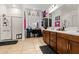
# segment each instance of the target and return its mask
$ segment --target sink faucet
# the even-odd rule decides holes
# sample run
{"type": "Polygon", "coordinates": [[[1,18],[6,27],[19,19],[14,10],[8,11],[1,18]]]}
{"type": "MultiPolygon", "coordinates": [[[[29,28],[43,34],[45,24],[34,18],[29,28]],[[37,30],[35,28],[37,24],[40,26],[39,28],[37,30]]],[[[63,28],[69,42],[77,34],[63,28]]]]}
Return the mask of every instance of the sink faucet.
{"type": "Polygon", "coordinates": [[[62,24],[62,30],[64,31],[66,27],[66,20],[64,20],[62,24]]]}

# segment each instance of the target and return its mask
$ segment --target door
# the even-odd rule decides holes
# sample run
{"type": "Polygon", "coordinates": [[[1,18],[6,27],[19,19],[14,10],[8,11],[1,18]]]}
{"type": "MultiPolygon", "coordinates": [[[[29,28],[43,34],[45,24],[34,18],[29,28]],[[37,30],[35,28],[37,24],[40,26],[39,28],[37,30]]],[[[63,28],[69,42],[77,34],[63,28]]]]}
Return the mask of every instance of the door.
{"type": "Polygon", "coordinates": [[[45,31],[45,41],[49,46],[49,31],[45,31]]]}
{"type": "Polygon", "coordinates": [[[3,40],[8,39],[12,39],[11,36],[11,17],[6,16],[2,16],[1,18],[0,16],[0,39],[3,40]]]}
{"type": "Polygon", "coordinates": [[[43,31],[43,39],[45,43],[49,45],[49,31],[43,31]]]}
{"type": "Polygon", "coordinates": [[[50,32],[50,36],[49,34],[50,38],[50,42],[49,43],[52,48],[56,51],[56,33],[54,32],[50,32]]]}

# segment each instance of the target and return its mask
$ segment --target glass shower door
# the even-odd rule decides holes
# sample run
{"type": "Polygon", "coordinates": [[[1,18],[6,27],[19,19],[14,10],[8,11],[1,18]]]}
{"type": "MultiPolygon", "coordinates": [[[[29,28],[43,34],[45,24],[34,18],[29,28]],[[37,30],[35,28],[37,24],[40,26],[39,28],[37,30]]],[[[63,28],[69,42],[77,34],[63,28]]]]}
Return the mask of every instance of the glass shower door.
{"type": "Polygon", "coordinates": [[[7,16],[3,16],[5,17],[0,17],[0,38],[1,40],[12,39],[11,34],[11,17],[7,16]]]}

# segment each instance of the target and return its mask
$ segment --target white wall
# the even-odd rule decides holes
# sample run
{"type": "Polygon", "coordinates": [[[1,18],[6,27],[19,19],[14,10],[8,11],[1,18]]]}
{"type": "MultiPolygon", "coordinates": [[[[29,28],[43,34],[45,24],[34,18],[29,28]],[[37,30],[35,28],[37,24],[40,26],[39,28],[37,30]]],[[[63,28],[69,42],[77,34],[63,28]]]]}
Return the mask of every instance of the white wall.
{"type": "MultiPolygon", "coordinates": [[[[55,17],[59,16],[61,16],[61,11],[62,10],[59,9],[55,10],[52,14],[52,25],[54,28],[55,23],[54,25],[55,20],[55,17]]],[[[60,17],[60,18],[61,18],[62,17],[60,17]]]]}
{"type": "Polygon", "coordinates": [[[22,17],[21,12],[21,10],[17,8],[9,8],[7,13],[8,13],[9,16],[15,16],[22,17]]]}
{"type": "Polygon", "coordinates": [[[38,22],[39,23],[39,27],[41,27],[42,15],[42,10],[45,10],[47,6],[48,8],[49,5],[44,4],[46,5],[42,4],[36,4],[38,5],[34,4],[26,4],[28,5],[23,5],[23,9],[25,10],[26,14],[26,29],[28,26],[33,27],[35,26],[33,24],[38,22]],[[27,11],[28,9],[33,10],[41,11],[40,12],[40,16],[31,16],[33,15],[29,16],[27,13],[27,11]]]}
{"type": "Polygon", "coordinates": [[[13,5],[8,5],[11,7],[7,7],[9,6],[7,5],[2,4],[1,6],[0,4],[0,17],[2,14],[6,14],[8,16],[15,16],[22,17],[22,8],[17,7],[17,4],[14,8],[13,5]]]}
{"type": "Polygon", "coordinates": [[[0,16],[3,14],[7,14],[7,9],[5,5],[0,5],[0,16]]]}
{"type": "Polygon", "coordinates": [[[64,5],[66,6],[62,6],[65,8],[61,8],[62,13],[61,14],[61,19],[62,21],[65,20],[67,21],[66,26],[69,27],[77,27],[78,25],[78,9],[77,5],[64,5]]]}
{"type": "Polygon", "coordinates": [[[54,25],[54,21],[56,16],[60,16],[61,24],[62,26],[62,23],[65,19],[66,21],[66,27],[79,27],[79,5],[63,5],[62,7],[56,10],[52,13],[52,23],[53,21],[52,26],[54,25]]]}
{"type": "Polygon", "coordinates": [[[38,22],[39,26],[40,29],[41,27],[42,16],[42,12],[40,10],[40,16],[32,16],[27,14],[27,10],[26,13],[26,27],[31,26],[29,27],[34,28],[34,24],[38,22]]]}

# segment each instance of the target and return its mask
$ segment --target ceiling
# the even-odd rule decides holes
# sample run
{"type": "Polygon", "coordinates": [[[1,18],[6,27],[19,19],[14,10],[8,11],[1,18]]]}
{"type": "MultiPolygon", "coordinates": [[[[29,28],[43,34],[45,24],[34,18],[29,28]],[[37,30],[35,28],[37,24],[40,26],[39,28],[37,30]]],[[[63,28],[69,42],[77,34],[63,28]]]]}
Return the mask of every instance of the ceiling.
{"type": "Polygon", "coordinates": [[[45,10],[49,8],[50,4],[28,4],[27,6],[26,4],[26,9],[27,7],[30,8],[35,8],[41,10],[45,10]],[[28,7],[28,6],[29,6],[30,7],[28,7]]]}
{"type": "MultiPolygon", "coordinates": [[[[51,4],[15,4],[17,7],[22,8],[28,8],[31,9],[29,8],[33,9],[31,8],[42,10],[42,11],[48,9],[51,4]]],[[[5,6],[9,7],[12,7],[12,4],[8,4],[5,6]]]]}

